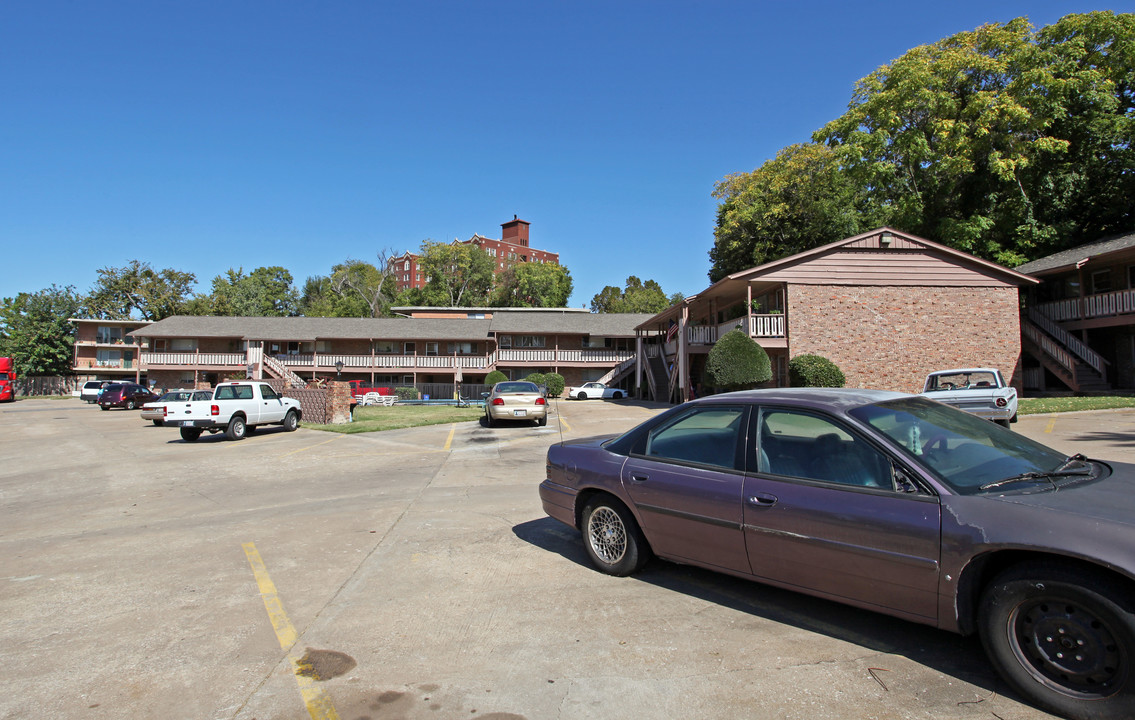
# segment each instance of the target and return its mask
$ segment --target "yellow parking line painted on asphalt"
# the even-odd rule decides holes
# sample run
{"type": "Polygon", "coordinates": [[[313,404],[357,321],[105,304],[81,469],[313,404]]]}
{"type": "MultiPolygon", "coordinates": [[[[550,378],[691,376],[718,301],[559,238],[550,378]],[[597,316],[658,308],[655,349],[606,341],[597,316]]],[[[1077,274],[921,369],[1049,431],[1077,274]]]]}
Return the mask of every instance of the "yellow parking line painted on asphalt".
{"type": "Polygon", "coordinates": [[[340,720],[331,699],[316,682],[313,678],[299,674],[299,665],[301,658],[297,657],[293,649],[298,637],[298,633],[285,613],[275,586],[270,577],[259,553],[254,544],[250,542],[242,545],[257,582],[264,605],[281,647],[287,652],[298,687],[310,717],[314,720],[340,720]]]}
{"type": "Polygon", "coordinates": [[[1050,419],[1044,431],[1046,433],[1051,433],[1053,430],[1056,422],[1057,416],[1056,414],[1053,414],[1050,419]]]}
{"type": "Polygon", "coordinates": [[[561,414],[559,416],[559,420],[560,424],[564,426],[564,427],[568,432],[572,432],[571,426],[567,422],[565,417],[561,414]]]}
{"type": "Polygon", "coordinates": [[[444,445],[443,450],[447,452],[450,448],[457,426],[456,422],[452,426],[444,445]]]}
{"type": "Polygon", "coordinates": [[[318,443],[314,445],[303,448],[297,449],[279,456],[282,457],[286,457],[298,453],[303,452],[339,439],[344,436],[340,434],[326,441],[318,443]]]}

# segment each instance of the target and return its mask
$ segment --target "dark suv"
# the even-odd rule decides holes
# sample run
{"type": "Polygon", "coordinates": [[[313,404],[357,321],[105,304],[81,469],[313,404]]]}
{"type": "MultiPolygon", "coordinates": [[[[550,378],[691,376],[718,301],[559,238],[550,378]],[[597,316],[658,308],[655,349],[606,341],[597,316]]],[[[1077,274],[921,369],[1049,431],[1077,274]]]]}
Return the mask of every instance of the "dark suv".
{"type": "Polygon", "coordinates": [[[109,386],[103,390],[97,401],[102,410],[107,410],[112,407],[124,408],[130,410],[138,409],[144,404],[156,400],[160,397],[142,386],[134,383],[122,383],[115,385],[109,386]]]}

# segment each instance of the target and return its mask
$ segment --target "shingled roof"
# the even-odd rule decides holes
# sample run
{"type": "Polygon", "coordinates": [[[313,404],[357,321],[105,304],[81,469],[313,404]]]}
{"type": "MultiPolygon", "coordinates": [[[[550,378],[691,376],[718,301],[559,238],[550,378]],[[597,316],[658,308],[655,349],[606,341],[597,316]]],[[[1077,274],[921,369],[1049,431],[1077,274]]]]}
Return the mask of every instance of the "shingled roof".
{"type": "Polygon", "coordinates": [[[648,318],[651,314],[597,314],[549,310],[511,313],[497,308],[492,319],[408,318],[241,317],[173,316],[135,330],[129,335],[154,338],[239,338],[245,340],[280,340],[303,341],[346,339],[483,340],[495,334],[586,334],[604,337],[635,337],[634,327],[648,318]]]}
{"type": "Polygon", "coordinates": [[[1029,275],[1038,275],[1056,271],[1074,268],[1082,261],[1105,255],[1110,253],[1135,247],[1135,232],[1114,236],[1056,253],[1022,265],[1015,268],[1018,272],[1029,275]]]}

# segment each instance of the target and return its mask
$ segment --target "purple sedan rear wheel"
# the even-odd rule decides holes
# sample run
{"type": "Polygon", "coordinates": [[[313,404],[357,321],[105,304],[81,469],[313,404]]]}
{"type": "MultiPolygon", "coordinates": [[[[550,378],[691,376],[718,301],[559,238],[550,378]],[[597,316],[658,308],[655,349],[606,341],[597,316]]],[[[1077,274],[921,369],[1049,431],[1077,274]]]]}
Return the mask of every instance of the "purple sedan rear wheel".
{"type": "Polygon", "coordinates": [[[599,496],[589,501],[583,512],[582,521],[585,548],[593,564],[602,572],[618,576],[630,575],[640,569],[650,557],[649,549],[634,519],[623,505],[610,496],[599,496]]]}

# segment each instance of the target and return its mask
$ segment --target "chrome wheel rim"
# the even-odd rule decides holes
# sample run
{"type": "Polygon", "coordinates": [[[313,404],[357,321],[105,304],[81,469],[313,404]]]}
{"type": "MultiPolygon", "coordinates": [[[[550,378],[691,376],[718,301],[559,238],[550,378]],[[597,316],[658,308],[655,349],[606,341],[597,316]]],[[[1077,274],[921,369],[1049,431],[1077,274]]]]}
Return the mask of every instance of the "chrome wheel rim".
{"type": "Polygon", "coordinates": [[[603,506],[595,509],[589,518],[588,527],[589,544],[596,556],[605,563],[614,564],[622,559],[627,549],[626,529],[621,518],[615,511],[608,507],[603,506]]]}
{"type": "Polygon", "coordinates": [[[1106,618],[1080,603],[1060,598],[1050,597],[1026,601],[1015,608],[1009,619],[1013,650],[1021,664],[1042,683],[1065,694],[1087,698],[1102,698],[1114,694],[1123,683],[1128,664],[1116,634],[1106,618]]]}

